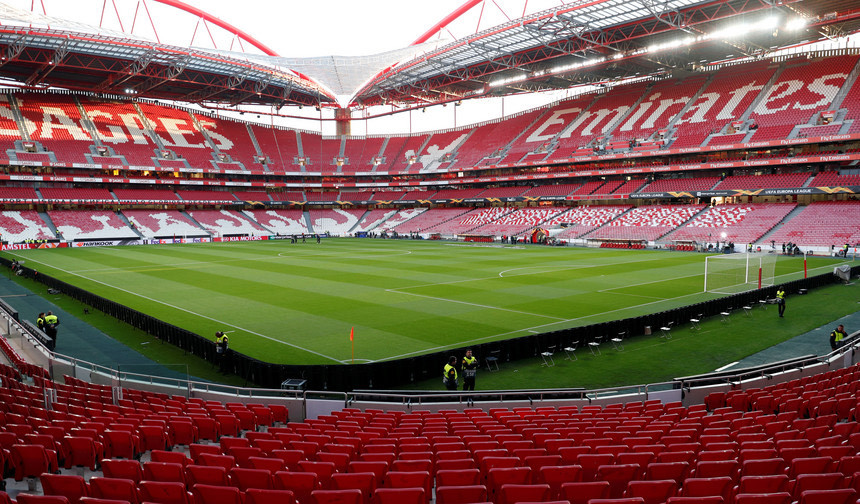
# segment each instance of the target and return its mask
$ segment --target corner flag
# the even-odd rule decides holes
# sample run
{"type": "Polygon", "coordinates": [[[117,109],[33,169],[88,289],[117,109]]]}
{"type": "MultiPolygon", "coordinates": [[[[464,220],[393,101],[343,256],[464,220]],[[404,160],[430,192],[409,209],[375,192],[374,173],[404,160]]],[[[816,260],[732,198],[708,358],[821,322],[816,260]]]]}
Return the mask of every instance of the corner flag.
{"type": "Polygon", "coordinates": [[[350,337],[350,341],[354,341],[354,327],[351,328],[350,337]]]}

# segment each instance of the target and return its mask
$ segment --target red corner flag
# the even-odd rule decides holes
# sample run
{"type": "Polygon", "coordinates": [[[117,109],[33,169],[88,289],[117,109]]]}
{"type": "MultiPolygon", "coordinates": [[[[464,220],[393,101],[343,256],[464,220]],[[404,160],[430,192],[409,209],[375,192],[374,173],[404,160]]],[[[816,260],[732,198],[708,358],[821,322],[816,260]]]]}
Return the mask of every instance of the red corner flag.
{"type": "Polygon", "coordinates": [[[350,336],[350,341],[354,341],[354,325],[351,329],[350,336]]]}

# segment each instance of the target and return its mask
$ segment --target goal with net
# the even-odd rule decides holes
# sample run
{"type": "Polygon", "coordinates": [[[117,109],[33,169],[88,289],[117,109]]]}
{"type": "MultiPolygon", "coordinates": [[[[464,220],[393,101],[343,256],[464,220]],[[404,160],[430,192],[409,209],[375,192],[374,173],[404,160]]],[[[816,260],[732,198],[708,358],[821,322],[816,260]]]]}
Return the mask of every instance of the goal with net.
{"type": "Polygon", "coordinates": [[[745,254],[731,254],[711,256],[707,257],[705,263],[705,278],[704,291],[722,294],[733,294],[757,289],[774,285],[774,274],[777,257],[772,254],[745,254]]]}

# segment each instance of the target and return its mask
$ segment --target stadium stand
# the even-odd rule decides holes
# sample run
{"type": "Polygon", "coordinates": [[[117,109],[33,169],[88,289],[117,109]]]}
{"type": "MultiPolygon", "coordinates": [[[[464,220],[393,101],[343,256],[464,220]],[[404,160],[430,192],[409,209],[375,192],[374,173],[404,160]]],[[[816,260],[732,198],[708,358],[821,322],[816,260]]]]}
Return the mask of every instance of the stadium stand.
{"type": "Polygon", "coordinates": [[[430,232],[429,228],[439,225],[463,215],[470,211],[468,208],[432,208],[430,209],[414,209],[416,210],[424,210],[420,212],[411,212],[406,214],[402,211],[395,215],[395,217],[408,215],[410,213],[416,214],[400,224],[393,225],[387,222],[383,230],[392,230],[402,234],[406,234],[416,232],[430,232]]]}
{"type": "Polygon", "coordinates": [[[720,177],[698,177],[682,178],[667,178],[655,180],[649,184],[640,189],[639,192],[647,193],[652,192],[672,192],[685,191],[708,190],[713,188],[717,183],[721,181],[720,177]]]}
{"type": "MultiPolygon", "coordinates": [[[[628,146],[623,143],[633,140],[643,143],[643,147],[650,140],[659,143],[661,138],[650,138],[654,133],[662,129],[666,129],[673,120],[696,94],[703,85],[705,76],[695,76],[685,79],[671,79],[655,84],[643,99],[631,112],[620,125],[612,131],[612,144],[621,143],[622,150],[627,150],[628,146]]],[[[658,144],[652,143],[649,148],[655,148],[658,144]]],[[[643,150],[639,148],[630,148],[630,150],[643,150]]]]}
{"type": "Polygon", "coordinates": [[[585,239],[599,239],[640,240],[653,241],[671,231],[704,209],[705,205],[651,205],[635,208],[610,222],[605,226],[586,235],[585,239]]]}
{"type": "Polygon", "coordinates": [[[179,197],[184,201],[220,202],[226,202],[224,201],[234,202],[238,200],[228,191],[214,190],[177,190],[176,192],[179,197]]]}
{"type": "Polygon", "coordinates": [[[94,142],[83,123],[74,97],[70,95],[26,93],[15,95],[20,112],[28,123],[33,125],[33,130],[28,134],[33,142],[39,142],[45,150],[53,152],[56,156],[57,161],[71,163],[88,163],[85,154],[90,152],[90,148],[94,142]]]}
{"type": "Polygon", "coordinates": [[[4,186],[0,188],[0,201],[7,202],[23,202],[27,203],[32,202],[38,202],[40,199],[38,195],[33,187],[14,187],[4,186]]]}
{"type": "Polygon", "coordinates": [[[93,239],[138,238],[137,234],[115,213],[111,211],[89,210],[56,211],[48,211],[48,215],[56,228],[65,240],[93,239]]]}
{"type": "MultiPolygon", "coordinates": [[[[425,232],[434,233],[440,233],[444,235],[453,235],[465,233],[473,233],[475,229],[494,221],[499,218],[513,211],[512,209],[501,207],[494,207],[483,209],[473,209],[452,219],[437,223],[424,230],[425,232]]],[[[429,212],[424,214],[428,216],[429,212]]]]}
{"type": "Polygon", "coordinates": [[[332,209],[319,210],[311,209],[308,213],[311,224],[311,232],[323,234],[327,233],[333,236],[346,236],[358,222],[361,217],[365,212],[365,209],[341,209],[336,208],[332,209]]]}
{"type": "Polygon", "coordinates": [[[325,138],[319,134],[307,132],[300,132],[301,139],[302,153],[309,162],[305,167],[305,171],[328,173],[332,173],[338,171],[336,164],[336,159],[340,157],[341,152],[342,138],[325,138]]]}
{"type": "Polygon", "coordinates": [[[786,188],[803,187],[810,177],[811,173],[802,173],[767,174],[747,175],[732,175],[727,177],[714,187],[716,189],[745,189],[749,190],[767,188],[786,188]]]}
{"type": "Polygon", "coordinates": [[[30,210],[24,210],[22,211],[4,211],[0,212],[0,231],[3,241],[14,243],[18,243],[28,240],[38,240],[55,239],[54,234],[38,212],[30,210]]]}
{"type": "Polygon", "coordinates": [[[749,117],[758,127],[752,136],[754,141],[788,138],[796,125],[808,124],[810,120],[817,112],[826,111],[858,61],[858,56],[839,56],[823,60],[809,61],[805,58],[799,58],[785,62],[785,68],[749,117]]]}
{"type": "Polygon", "coordinates": [[[395,230],[399,233],[404,233],[415,232],[421,228],[416,228],[411,225],[403,225],[410,220],[420,215],[428,210],[427,208],[410,208],[398,210],[375,228],[373,232],[390,232],[395,230]]]}
{"type": "MultiPolygon", "coordinates": [[[[622,120],[641,97],[651,83],[645,82],[617,88],[601,96],[591,104],[587,110],[583,110],[558,138],[558,144],[556,150],[550,155],[550,159],[561,159],[571,157],[574,150],[584,147],[592,147],[591,142],[607,134],[622,120]]],[[[601,140],[598,145],[605,145],[601,140]]]]}
{"type": "Polygon", "coordinates": [[[515,140],[500,163],[514,163],[542,159],[546,157],[552,142],[565,128],[575,118],[593,102],[595,98],[591,95],[586,95],[575,99],[563,101],[549,108],[528,128],[515,140]],[[535,152],[533,156],[528,155],[535,152]]]}
{"type": "Polygon", "coordinates": [[[409,173],[424,173],[437,171],[442,163],[449,161],[453,159],[455,151],[460,147],[469,135],[470,131],[461,129],[447,132],[437,132],[432,134],[418,153],[416,163],[410,164],[406,171],[409,173]]]}
{"type": "Polygon", "coordinates": [[[796,206],[795,204],[729,204],[710,207],[687,224],[666,236],[664,240],[692,241],[703,243],[715,242],[719,241],[726,242],[730,241],[740,244],[747,244],[756,243],[763,236],[781,222],[796,206]]]}
{"type": "Polygon", "coordinates": [[[860,224],[856,218],[860,210],[860,201],[823,201],[810,204],[766,238],[777,243],[801,243],[808,247],[815,245],[829,247],[835,245],[837,249],[844,243],[860,243],[860,224]]]}
{"type": "Polygon", "coordinates": [[[264,228],[249,219],[243,214],[234,210],[221,209],[223,210],[189,210],[188,214],[198,223],[210,232],[215,236],[256,235],[265,233],[264,228]]]}
{"type": "Polygon", "coordinates": [[[178,158],[185,159],[191,167],[210,169],[214,167],[215,154],[206,138],[199,130],[191,114],[182,110],[145,103],[139,103],[139,107],[163,147],[174,152],[178,158]]]}
{"type": "Polygon", "coordinates": [[[101,142],[113,149],[116,154],[124,157],[128,165],[145,166],[149,167],[154,166],[154,158],[158,147],[148,135],[146,125],[132,103],[115,101],[109,102],[81,96],[80,102],[90,120],[95,128],[101,142]]]}
{"type": "Polygon", "coordinates": [[[359,138],[347,137],[344,149],[344,156],[346,163],[340,168],[345,172],[371,172],[375,167],[375,159],[380,156],[380,152],[387,139],[384,137],[373,137],[359,138]]]}
{"type": "Polygon", "coordinates": [[[108,189],[102,188],[53,187],[44,187],[39,189],[43,199],[58,202],[70,202],[81,203],[85,202],[100,203],[115,203],[115,199],[108,189]]]}
{"type": "Polygon", "coordinates": [[[250,138],[246,124],[241,122],[196,114],[192,114],[197,122],[221,154],[228,155],[234,162],[241,163],[246,170],[254,172],[264,172],[265,168],[259,161],[259,156],[250,138]]]}
{"type": "Polygon", "coordinates": [[[373,230],[378,226],[385,222],[396,213],[396,210],[390,209],[373,209],[367,211],[358,222],[353,229],[354,232],[364,232],[373,230]]]}
{"type": "Polygon", "coordinates": [[[508,236],[517,235],[541,225],[550,226],[558,225],[564,219],[563,215],[568,209],[564,207],[541,207],[539,208],[519,208],[475,229],[470,232],[474,234],[483,235],[508,236]]]}
{"type": "Polygon", "coordinates": [[[172,190],[162,189],[125,189],[117,188],[112,191],[119,201],[127,203],[150,202],[175,202],[180,200],[172,190]]]}
{"type": "Polygon", "coordinates": [[[259,146],[261,152],[269,161],[266,168],[274,172],[291,172],[300,171],[296,159],[299,154],[298,139],[298,131],[281,128],[268,128],[252,124],[248,124],[259,146]]]}
{"type": "Polygon", "coordinates": [[[250,215],[253,220],[258,223],[271,232],[281,235],[288,235],[309,233],[306,220],[304,214],[301,210],[246,210],[245,213],[250,215]]]}
{"type": "Polygon", "coordinates": [[[232,191],[233,195],[237,200],[242,201],[253,201],[266,202],[271,201],[267,192],[263,191],[239,191],[236,190],[232,191]]]}
{"type": "Polygon", "coordinates": [[[520,133],[534,121],[543,111],[535,110],[487,124],[476,127],[458,149],[452,168],[463,169],[480,165],[495,164],[500,160],[503,149],[520,133]],[[479,163],[486,158],[485,162],[479,163]]]}
{"type": "Polygon", "coordinates": [[[559,233],[558,238],[563,239],[568,239],[577,238],[602,226],[609,222],[613,219],[632,208],[630,205],[613,205],[609,206],[587,206],[575,207],[564,214],[561,223],[564,229],[559,233]]]}
{"type": "Polygon", "coordinates": [[[179,210],[146,210],[126,209],[121,212],[133,225],[135,229],[148,239],[180,237],[191,237],[208,236],[207,232],[187,218],[179,210]]]}
{"type": "MultiPolygon", "coordinates": [[[[700,95],[689,107],[676,124],[671,148],[697,147],[704,144],[709,135],[722,133],[728,123],[739,119],[749,107],[776,71],[776,66],[766,61],[726,67],[717,71],[700,95]]],[[[733,143],[746,137],[746,133],[732,139],[725,136],[709,140],[709,144],[713,145],[733,143]]]]}

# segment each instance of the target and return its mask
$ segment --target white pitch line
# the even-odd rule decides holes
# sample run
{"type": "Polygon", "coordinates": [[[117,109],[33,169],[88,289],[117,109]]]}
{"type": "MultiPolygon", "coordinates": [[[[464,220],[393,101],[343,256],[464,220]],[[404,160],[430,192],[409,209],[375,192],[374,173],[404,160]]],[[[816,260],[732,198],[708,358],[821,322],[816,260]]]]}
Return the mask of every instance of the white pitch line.
{"type": "MultiPolygon", "coordinates": [[[[28,258],[27,260],[48,266],[59,271],[85,279],[152,302],[159,304],[209,320],[259,337],[319,356],[335,362],[342,362],[341,360],[294,344],[270,337],[266,335],[211,317],[153,298],[119,287],[70,271],[54,266],[44,262],[28,258]]],[[[13,256],[24,257],[13,253],[13,256]]]]}
{"type": "Polygon", "coordinates": [[[737,361],[730,363],[715,370],[715,372],[719,372],[727,369],[739,363],[741,361],[737,361]]]}
{"type": "Polygon", "coordinates": [[[558,317],[515,310],[488,305],[481,304],[438,297],[406,292],[400,292],[394,289],[386,289],[386,292],[392,292],[400,294],[419,297],[457,304],[462,304],[482,308],[502,311],[543,318],[554,319],[558,321],[564,321],[565,319],[558,317]]]}

